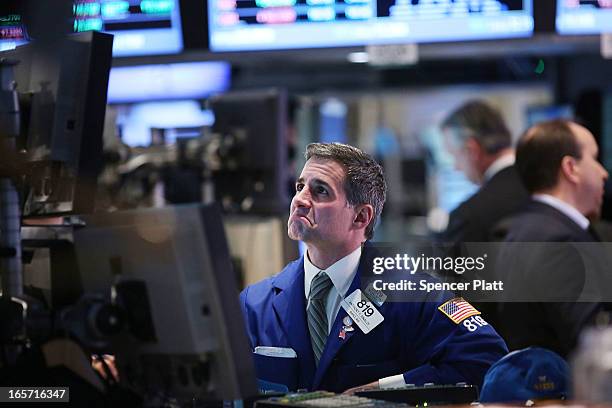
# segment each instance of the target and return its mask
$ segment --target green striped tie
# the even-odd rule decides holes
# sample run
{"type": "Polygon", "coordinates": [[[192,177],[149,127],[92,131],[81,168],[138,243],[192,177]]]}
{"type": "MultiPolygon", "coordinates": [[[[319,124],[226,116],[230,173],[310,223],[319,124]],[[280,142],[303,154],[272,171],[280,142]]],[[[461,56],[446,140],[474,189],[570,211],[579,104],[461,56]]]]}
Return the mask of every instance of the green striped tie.
{"type": "Polygon", "coordinates": [[[328,321],[326,311],[326,302],[329,291],[332,287],[332,283],[328,275],[323,270],[315,276],[311,283],[309,298],[309,304],[307,308],[307,317],[312,346],[315,358],[315,362],[317,367],[324,348],[328,334],[328,321]]]}

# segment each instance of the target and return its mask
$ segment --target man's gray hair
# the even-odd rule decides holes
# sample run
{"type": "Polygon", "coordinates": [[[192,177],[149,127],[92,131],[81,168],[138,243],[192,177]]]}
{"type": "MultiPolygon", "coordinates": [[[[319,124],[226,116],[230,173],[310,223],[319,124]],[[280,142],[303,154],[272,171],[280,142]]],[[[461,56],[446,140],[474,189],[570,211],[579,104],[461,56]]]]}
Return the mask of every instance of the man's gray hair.
{"type": "Polygon", "coordinates": [[[475,139],[487,153],[494,154],[512,145],[512,137],[510,132],[506,125],[500,112],[481,100],[473,100],[464,104],[451,113],[442,124],[442,128],[449,128],[455,131],[453,135],[462,145],[469,138],[475,139]]]}
{"type": "Polygon", "coordinates": [[[386,198],[386,184],[382,167],[369,155],[357,148],[349,145],[337,143],[312,143],[307,146],[305,154],[306,161],[312,158],[330,160],[340,163],[345,171],[344,189],[348,203],[352,206],[363,204],[371,204],[374,209],[374,217],[365,230],[366,239],[371,239],[376,222],[382,211],[386,198]]]}

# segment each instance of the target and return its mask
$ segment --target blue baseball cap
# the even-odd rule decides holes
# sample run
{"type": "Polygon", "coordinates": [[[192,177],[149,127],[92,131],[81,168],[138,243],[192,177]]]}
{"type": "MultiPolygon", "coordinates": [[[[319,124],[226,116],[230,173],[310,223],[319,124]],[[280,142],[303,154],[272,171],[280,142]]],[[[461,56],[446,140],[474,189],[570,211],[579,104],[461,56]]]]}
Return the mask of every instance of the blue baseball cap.
{"type": "Polygon", "coordinates": [[[505,356],[490,367],[485,376],[479,402],[487,403],[512,402],[523,402],[529,400],[554,399],[563,399],[567,397],[570,389],[570,370],[566,361],[557,354],[547,349],[536,347],[531,347],[515,351],[505,356]]]}

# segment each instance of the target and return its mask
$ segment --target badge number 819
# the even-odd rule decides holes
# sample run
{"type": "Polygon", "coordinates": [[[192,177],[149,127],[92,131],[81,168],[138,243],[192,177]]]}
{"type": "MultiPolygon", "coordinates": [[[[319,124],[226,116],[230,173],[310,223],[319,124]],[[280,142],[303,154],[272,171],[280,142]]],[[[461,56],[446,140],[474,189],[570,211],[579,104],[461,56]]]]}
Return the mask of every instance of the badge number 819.
{"type": "Polygon", "coordinates": [[[374,310],[371,304],[367,301],[362,300],[358,302],[357,303],[357,307],[360,308],[366,317],[370,317],[374,314],[374,310]]]}

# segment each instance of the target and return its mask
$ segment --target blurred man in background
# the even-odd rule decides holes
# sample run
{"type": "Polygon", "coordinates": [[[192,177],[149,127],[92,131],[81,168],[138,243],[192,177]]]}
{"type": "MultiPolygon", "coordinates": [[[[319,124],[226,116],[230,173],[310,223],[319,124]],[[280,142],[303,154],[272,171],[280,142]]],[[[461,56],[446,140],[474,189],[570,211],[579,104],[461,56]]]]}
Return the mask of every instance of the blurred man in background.
{"type": "MultiPolygon", "coordinates": [[[[507,252],[499,260],[499,266],[516,291],[508,294],[507,303],[500,304],[499,329],[511,350],[532,346],[541,346],[552,350],[565,357],[571,353],[583,328],[594,320],[605,305],[600,302],[582,299],[590,279],[607,276],[607,271],[601,275],[594,275],[598,260],[602,259],[601,244],[585,245],[599,240],[591,229],[591,221],[597,219],[600,214],[605,182],[609,174],[598,161],[598,147],[591,132],[576,123],[562,120],[539,123],[527,130],[517,146],[516,168],[531,198],[524,210],[511,220],[506,242],[528,242],[526,246],[506,245],[519,249],[507,252]],[[528,303],[515,303],[515,294],[524,299],[526,293],[534,294],[528,303]],[[545,245],[536,244],[544,242],[557,243],[545,245]]],[[[610,267],[604,263],[605,270],[610,267]]]]}
{"type": "Polygon", "coordinates": [[[466,103],[450,114],[442,124],[446,144],[455,161],[455,166],[464,173],[469,180],[481,186],[479,191],[451,212],[446,232],[442,236],[443,241],[450,243],[471,242],[486,242],[500,238],[494,232],[494,227],[503,219],[514,213],[524,205],[528,195],[519,178],[514,165],[515,158],[511,135],[500,113],[484,102],[476,100],[466,103]]]}

